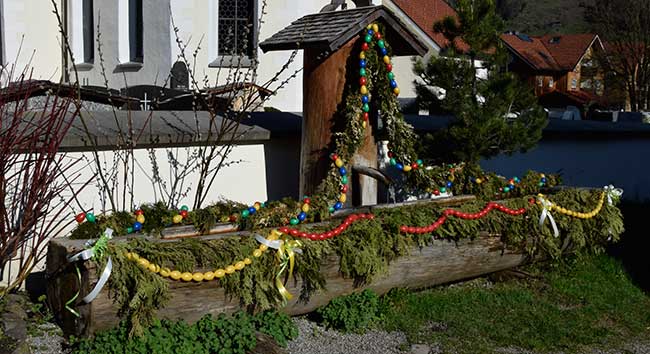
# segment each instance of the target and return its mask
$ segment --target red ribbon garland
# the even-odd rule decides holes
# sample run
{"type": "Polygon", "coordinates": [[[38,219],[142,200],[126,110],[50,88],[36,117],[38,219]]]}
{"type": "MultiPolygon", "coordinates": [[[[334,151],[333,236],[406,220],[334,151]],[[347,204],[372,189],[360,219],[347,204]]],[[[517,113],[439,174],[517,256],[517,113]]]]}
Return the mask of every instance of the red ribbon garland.
{"type": "MultiPolygon", "coordinates": [[[[431,233],[444,224],[447,218],[451,216],[467,220],[475,220],[485,217],[491,210],[496,210],[509,215],[516,216],[522,215],[527,212],[527,208],[511,209],[503,205],[493,202],[489,202],[482,210],[476,213],[466,213],[452,209],[446,209],[441,217],[432,224],[426,227],[414,227],[405,225],[400,227],[400,231],[404,233],[417,234],[431,233]]],[[[309,233],[286,227],[282,227],[277,230],[280,232],[294,237],[307,238],[315,241],[329,239],[342,233],[353,223],[362,220],[370,220],[374,219],[374,214],[351,214],[337,227],[329,231],[321,233],[309,233]]]]}
{"type": "Polygon", "coordinates": [[[485,217],[490,211],[495,210],[514,216],[523,215],[527,210],[527,208],[511,209],[503,205],[493,202],[489,202],[480,212],[474,213],[466,213],[451,209],[446,209],[443,214],[437,221],[430,225],[425,227],[417,227],[402,225],[399,230],[404,233],[415,234],[431,233],[444,224],[448,217],[451,216],[467,220],[476,220],[485,217]]]}

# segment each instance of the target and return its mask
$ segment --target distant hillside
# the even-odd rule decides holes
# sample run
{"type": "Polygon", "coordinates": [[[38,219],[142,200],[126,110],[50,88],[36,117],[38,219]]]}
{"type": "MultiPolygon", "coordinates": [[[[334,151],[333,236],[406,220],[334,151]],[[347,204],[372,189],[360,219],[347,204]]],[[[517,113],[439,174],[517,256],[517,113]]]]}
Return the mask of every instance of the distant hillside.
{"type": "MultiPolygon", "coordinates": [[[[584,21],[582,4],[589,4],[592,0],[497,0],[498,13],[506,20],[506,29],[517,31],[532,35],[538,35],[550,33],[582,33],[589,32],[589,25],[584,21]]],[[[453,0],[447,0],[451,5],[455,5],[453,0]]]]}
{"type": "Polygon", "coordinates": [[[509,30],[514,30],[534,35],[550,33],[580,33],[589,32],[589,25],[585,21],[583,15],[583,9],[580,5],[591,1],[581,0],[497,0],[499,11],[501,15],[506,21],[509,30]]]}

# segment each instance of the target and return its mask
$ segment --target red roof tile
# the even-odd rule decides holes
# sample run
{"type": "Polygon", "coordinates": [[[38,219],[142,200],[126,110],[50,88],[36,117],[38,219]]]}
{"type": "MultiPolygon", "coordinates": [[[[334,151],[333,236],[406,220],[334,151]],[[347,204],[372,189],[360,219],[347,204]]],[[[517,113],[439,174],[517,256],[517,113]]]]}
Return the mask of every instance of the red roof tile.
{"type": "Polygon", "coordinates": [[[560,70],[560,66],[553,57],[551,53],[539,38],[519,36],[514,34],[503,34],[501,37],[505,44],[511,48],[519,56],[536,70],[549,71],[555,71],[560,70]]]}
{"type": "Polygon", "coordinates": [[[500,37],[515,53],[528,63],[535,69],[549,71],[572,71],[588,49],[597,38],[597,36],[593,34],[548,35],[540,37],[531,37],[513,34],[505,34],[500,37]]]}
{"type": "Polygon", "coordinates": [[[540,38],[546,47],[563,70],[573,70],[588,49],[597,37],[595,34],[572,34],[570,35],[547,35],[540,38]]]}
{"type": "MultiPolygon", "coordinates": [[[[440,33],[433,32],[433,27],[436,22],[440,21],[449,16],[458,17],[456,12],[445,0],[393,0],[394,3],[408,16],[442,49],[449,47],[449,41],[440,33]]],[[[467,44],[461,41],[457,41],[456,45],[459,50],[465,52],[470,49],[467,44]]]]}

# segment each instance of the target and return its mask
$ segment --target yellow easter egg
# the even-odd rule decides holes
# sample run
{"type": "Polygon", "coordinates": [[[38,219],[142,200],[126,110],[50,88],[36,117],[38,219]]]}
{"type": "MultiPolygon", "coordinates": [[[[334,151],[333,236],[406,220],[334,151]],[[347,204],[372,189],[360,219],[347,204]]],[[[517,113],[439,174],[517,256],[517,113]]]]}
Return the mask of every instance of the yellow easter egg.
{"type": "Polygon", "coordinates": [[[241,270],[245,267],[245,263],[243,261],[239,261],[235,263],[234,268],[237,270],[241,270]]]}
{"type": "Polygon", "coordinates": [[[236,270],[234,266],[232,265],[230,265],[225,268],[225,272],[228,274],[231,274],[235,272],[236,270]]]}
{"type": "Polygon", "coordinates": [[[141,267],[146,268],[148,268],[150,264],[148,260],[144,258],[140,258],[138,261],[138,263],[141,267]]]}
{"type": "Polygon", "coordinates": [[[372,29],[372,24],[368,24],[370,25],[367,25],[367,29],[372,29]]]}
{"type": "Polygon", "coordinates": [[[253,256],[257,258],[261,257],[262,253],[262,251],[258,249],[255,249],[253,252],[253,256]]]}
{"type": "Polygon", "coordinates": [[[477,177],[476,182],[477,184],[481,184],[482,183],[482,179],[478,178],[477,177]]]}
{"type": "Polygon", "coordinates": [[[302,211],[306,213],[309,212],[310,208],[309,204],[303,204],[301,210],[302,208],[302,211]]]}
{"type": "Polygon", "coordinates": [[[224,277],[226,272],[225,271],[224,269],[217,269],[216,271],[215,269],[214,275],[216,278],[220,278],[224,277]]]}
{"type": "Polygon", "coordinates": [[[378,32],[379,30],[379,28],[377,24],[372,24],[372,28],[374,32],[378,32]]]}
{"type": "Polygon", "coordinates": [[[181,274],[181,280],[188,282],[192,280],[193,278],[193,277],[192,273],[186,272],[185,272],[181,274]]]}
{"type": "Polygon", "coordinates": [[[269,247],[263,244],[261,245],[260,245],[258,249],[262,251],[263,252],[267,250],[268,248],[269,247]]]}
{"type": "Polygon", "coordinates": [[[213,280],[215,276],[213,272],[209,271],[203,274],[203,280],[207,281],[211,281],[213,280]]]}
{"type": "Polygon", "coordinates": [[[197,282],[202,282],[204,279],[204,274],[199,272],[197,272],[192,274],[192,280],[196,281],[197,282]]]}
{"type": "Polygon", "coordinates": [[[400,94],[400,90],[399,87],[395,87],[393,90],[393,91],[395,95],[399,95],[400,94]]]}
{"type": "Polygon", "coordinates": [[[128,260],[132,260],[133,254],[131,252],[127,252],[125,255],[128,260]]]}
{"type": "Polygon", "coordinates": [[[404,165],[403,170],[404,172],[408,172],[412,170],[412,167],[409,165],[404,165]]]}
{"type": "Polygon", "coordinates": [[[144,215],[140,214],[142,215],[138,215],[136,218],[137,222],[142,223],[146,222],[145,221],[145,219],[144,215]]]}
{"type": "Polygon", "coordinates": [[[363,52],[361,52],[359,56],[360,59],[365,59],[366,57],[365,53],[363,52]]]}
{"type": "Polygon", "coordinates": [[[173,223],[177,224],[181,223],[183,219],[182,215],[174,215],[172,219],[173,223]]]}
{"type": "Polygon", "coordinates": [[[252,261],[250,258],[246,258],[243,260],[244,264],[249,265],[253,262],[252,261]]]}
{"type": "Polygon", "coordinates": [[[366,85],[362,85],[364,86],[361,86],[360,91],[360,93],[364,95],[368,93],[368,90],[366,85]]]}
{"type": "Polygon", "coordinates": [[[362,122],[362,127],[365,129],[367,126],[367,122],[365,121],[362,122]]]}
{"type": "Polygon", "coordinates": [[[170,270],[167,268],[161,268],[160,272],[159,273],[161,276],[165,277],[169,277],[170,275],[170,270]]]}
{"type": "Polygon", "coordinates": [[[254,203],[253,207],[257,210],[259,210],[261,208],[261,204],[259,202],[255,202],[257,203],[254,203]]]}
{"type": "Polygon", "coordinates": [[[346,194],[341,194],[339,198],[339,200],[341,203],[345,203],[347,198],[346,194]]]}
{"type": "Polygon", "coordinates": [[[337,159],[335,162],[336,167],[343,167],[344,164],[342,160],[341,159],[337,159]]]}
{"type": "Polygon", "coordinates": [[[171,272],[170,273],[170,277],[174,280],[179,280],[181,277],[181,273],[179,271],[175,270],[171,272]]]}
{"type": "Polygon", "coordinates": [[[148,267],[149,271],[153,272],[154,273],[158,273],[159,269],[159,267],[158,267],[154,264],[150,264],[148,267]]]}
{"type": "Polygon", "coordinates": [[[383,60],[385,64],[390,64],[390,57],[386,55],[386,56],[383,57],[383,60]]]}

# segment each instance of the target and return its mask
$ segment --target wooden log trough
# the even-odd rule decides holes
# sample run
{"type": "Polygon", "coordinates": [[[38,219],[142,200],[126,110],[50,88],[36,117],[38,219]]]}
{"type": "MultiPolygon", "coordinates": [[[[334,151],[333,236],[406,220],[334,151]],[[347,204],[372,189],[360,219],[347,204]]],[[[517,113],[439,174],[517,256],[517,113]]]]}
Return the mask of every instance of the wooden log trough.
{"type": "MultiPolygon", "coordinates": [[[[517,251],[506,248],[498,235],[485,233],[476,239],[459,241],[435,240],[431,246],[411,249],[410,255],[397,259],[389,265],[387,273],[377,277],[370,283],[361,288],[356,287],[352,279],[345,279],[340,274],[338,256],[332,255],[323,260],[322,271],[327,283],[327,290],[314,293],[308,302],[300,302],[297,295],[282,310],[291,315],[305,314],[325,305],[334,298],[367,288],[381,294],[398,287],[418,289],[474,277],[518,266],[526,262],[527,256],[517,251]]],[[[47,258],[48,299],[55,315],[66,334],[86,335],[115,326],[119,321],[116,309],[108,295],[106,287],[92,303],[76,306],[81,317],[76,317],[65,308],[65,304],[78,290],[75,267],[66,266],[66,257],[84,249],[85,240],[73,240],[62,238],[50,242],[47,258]]],[[[218,281],[198,283],[170,281],[171,301],[157,313],[160,318],[181,319],[192,322],[207,314],[231,313],[239,309],[237,300],[226,297],[218,281]]],[[[80,299],[91,290],[101,271],[89,260],[81,266],[81,284],[80,299]]],[[[415,203],[430,203],[441,206],[457,206],[472,200],[474,196],[461,196],[415,203]]],[[[397,207],[408,203],[357,208],[353,210],[342,210],[338,216],[343,217],[352,212],[371,212],[380,208],[397,207]]],[[[196,236],[202,239],[211,239],[241,235],[246,233],[227,233],[223,234],[196,236]]],[[[301,283],[292,281],[286,285],[292,294],[300,294],[301,283]]],[[[172,240],[152,238],[151,242],[176,242],[172,240]]],[[[127,238],[115,238],[116,242],[127,238]]],[[[182,231],[183,236],[187,236],[187,231],[182,231]]]]}

